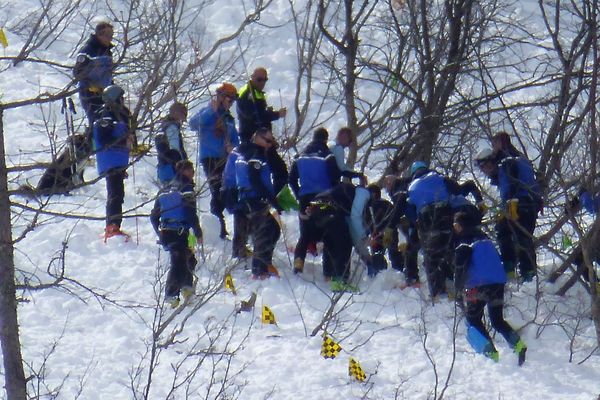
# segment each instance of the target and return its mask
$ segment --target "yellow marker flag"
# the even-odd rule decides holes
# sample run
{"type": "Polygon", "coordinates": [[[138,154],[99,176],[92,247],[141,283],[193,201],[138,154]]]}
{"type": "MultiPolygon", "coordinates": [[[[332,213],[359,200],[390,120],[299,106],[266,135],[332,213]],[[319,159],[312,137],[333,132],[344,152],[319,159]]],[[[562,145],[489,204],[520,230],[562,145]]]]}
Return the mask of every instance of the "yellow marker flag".
{"type": "Polygon", "coordinates": [[[321,356],[327,359],[333,359],[339,354],[342,349],[340,345],[327,336],[323,336],[323,339],[321,351],[321,356]]]}
{"type": "Polygon", "coordinates": [[[265,324],[274,324],[276,325],[275,315],[274,314],[267,306],[263,306],[262,313],[262,323],[265,324]]]}
{"type": "Polygon", "coordinates": [[[224,284],[225,288],[231,291],[234,295],[236,294],[236,290],[234,284],[233,279],[230,273],[227,273],[224,278],[224,284]]]}
{"type": "Polygon", "coordinates": [[[361,367],[358,361],[357,361],[351,357],[349,361],[349,375],[354,378],[363,383],[366,379],[366,375],[364,371],[361,367]]]}
{"type": "Polygon", "coordinates": [[[0,43],[4,48],[8,47],[8,42],[5,34],[3,29],[1,27],[0,29],[0,43]]]}

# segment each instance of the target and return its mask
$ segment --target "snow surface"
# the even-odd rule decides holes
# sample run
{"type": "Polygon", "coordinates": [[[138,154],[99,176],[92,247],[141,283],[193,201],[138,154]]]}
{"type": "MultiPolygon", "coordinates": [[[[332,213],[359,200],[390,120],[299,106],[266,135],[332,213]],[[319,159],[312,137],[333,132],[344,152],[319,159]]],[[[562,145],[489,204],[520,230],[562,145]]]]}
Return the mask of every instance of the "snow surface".
{"type": "MultiPolygon", "coordinates": [[[[204,191],[200,204],[205,240],[206,262],[198,263],[198,290],[214,293],[198,310],[190,306],[177,316],[156,340],[162,344],[183,326],[171,345],[159,351],[149,391],[149,399],[175,398],[308,399],[424,399],[439,396],[449,375],[445,399],[595,399],[600,392],[598,354],[588,357],[596,343],[587,294],[581,287],[574,287],[565,298],[552,295],[558,285],[539,282],[539,296],[536,301],[536,284],[508,285],[506,319],[519,329],[529,347],[526,365],[518,368],[516,357],[499,335],[495,340],[501,355],[499,364],[473,353],[465,338],[465,327],[452,302],[427,303],[427,288],[399,290],[403,278],[393,271],[385,271],[375,279],[361,278],[361,295],[343,295],[326,330],[344,349],[334,361],[320,357],[322,331],[311,337],[330,305],[332,296],[323,278],[319,259],[309,256],[304,275],[292,275],[289,249],[298,237],[296,215],[283,215],[284,230],[274,258],[283,278],[254,282],[243,266],[232,267],[230,242],[219,240],[217,220],[208,213],[208,192],[204,191]],[[364,384],[348,376],[349,357],[359,360],[368,377],[364,384]],[[236,314],[236,307],[254,291],[258,296],[254,312],[236,314]],[[225,271],[231,269],[238,295],[219,287],[225,271]],[[262,325],[260,315],[261,305],[267,305],[276,316],[277,325],[262,325]],[[192,371],[201,360],[201,365],[188,381],[182,383],[186,371],[192,371]],[[172,394],[170,389],[181,384],[172,394]]],[[[96,220],[42,216],[40,225],[17,245],[16,264],[35,285],[37,276],[50,281],[45,270],[56,271],[61,267],[55,260],[63,242],[69,240],[65,253],[65,275],[71,278],[58,288],[23,292],[19,310],[23,355],[28,367],[43,374],[48,390],[61,386],[58,399],[140,399],[149,375],[150,347],[157,318],[166,319],[173,311],[160,307],[168,255],[157,247],[154,233],[147,218],[125,219],[123,229],[133,234],[131,243],[114,237],[105,244],[102,239],[105,186],[103,180],[68,197],[53,198],[52,210],[100,218],[96,220]]],[[[261,40],[251,65],[265,64],[271,72],[267,89],[273,105],[279,106],[279,87],[285,93],[295,73],[293,27],[288,22],[261,40]]],[[[43,159],[49,141],[31,126],[40,123],[40,109],[24,108],[4,114],[9,165],[43,159]]],[[[37,81],[57,88],[69,78],[60,73],[37,76],[40,66],[25,64],[2,73],[1,90],[5,100],[26,97],[37,91],[37,81]]],[[[153,197],[154,159],[145,159],[135,167],[136,188],[131,177],[126,181],[125,210],[153,197]]],[[[288,1],[279,0],[261,21],[267,25],[286,22],[288,1]]],[[[8,20],[26,11],[29,2],[13,2],[7,16],[8,20]]],[[[554,267],[552,257],[540,253],[541,277],[554,267]]],[[[220,1],[223,14],[236,8],[238,0],[220,1]]],[[[28,220],[26,215],[15,220],[14,236],[21,232],[28,220]]],[[[19,45],[19,40],[8,32],[10,46],[5,52],[10,55],[19,45]]],[[[208,25],[213,33],[226,32],[227,24],[208,25]]],[[[61,44],[65,58],[72,49],[69,44],[61,44]]],[[[92,168],[87,168],[86,179],[96,176],[92,168]]],[[[69,35],[77,41],[80,31],[69,35]]],[[[292,101],[284,95],[283,104],[292,101]]],[[[360,262],[353,261],[360,273],[360,262]]],[[[61,114],[55,114],[59,126],[61,114]]]]}

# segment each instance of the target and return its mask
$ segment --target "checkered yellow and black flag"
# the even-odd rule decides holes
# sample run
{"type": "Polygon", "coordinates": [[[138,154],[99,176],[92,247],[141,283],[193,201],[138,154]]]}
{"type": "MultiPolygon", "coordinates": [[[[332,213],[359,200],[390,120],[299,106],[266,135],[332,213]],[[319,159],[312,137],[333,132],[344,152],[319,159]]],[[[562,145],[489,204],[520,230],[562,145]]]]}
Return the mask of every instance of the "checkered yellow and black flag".
{"type": "Polygon", "coordinates": [[[339,354],[342,349],[340,345],[327,336],[323,336],[323,339],[321,351],[320,355],[327,359],[334,359],[339,354]]]}
{"type": "Polygon", "coordinates": [[[234,284],[233,279],[230,273],[226,273],[224,279],[224,284],[225,288],[229,290],[235,295],[236,295],[236,290],[234,284]]]}
{"type": "Polygon", "coordinates": [[[276,325],[275,315],[274,314],[268,307],[263,305],[262,312],[262,323],[265,324],[274,324],[276,325]]]}
{"type": "Polygon", "coordinates": [[[349,361],[349,375],[352,377],[356,378],[358,381],[363,382],[366,380],[366,375],[364,371],[361,367],[358,361],[357,361],[351,357],[349,361]]]}

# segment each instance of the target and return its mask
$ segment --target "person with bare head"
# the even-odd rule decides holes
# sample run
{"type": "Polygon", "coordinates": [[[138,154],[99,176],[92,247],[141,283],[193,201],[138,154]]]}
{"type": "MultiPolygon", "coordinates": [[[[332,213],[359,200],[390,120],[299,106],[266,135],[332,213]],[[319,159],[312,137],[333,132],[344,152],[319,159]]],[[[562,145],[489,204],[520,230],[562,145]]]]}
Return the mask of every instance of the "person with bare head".
{"type": "Polygon", "coordinates": [[[285,107],[275,110],[267,104],[266,95],[264,91],[268,77],[267,70],[263,67],[258,67],[253,72],[248,82],[239,90],[239,98],[237,104],[237,115],[239,120],[240,136],[242,142],[249,142],[252,136],[258,128],[267,128],[272,131],[272,122],[286,116],[287,112],[285,107]]]}
{"type": "Polygon", "coordinates": [[[509,134],[506,132],[502,131],[493,135],[491,141],[493,150],[497,155],[499,159],[506,157],[522,157],[525,155],[517,149],[512,143],[509,134]]]}
{"type": "Polygon", "coordinates": [[[354,139],[354,135],[352,131],[349,127],[343,127],[338,130],[336,138],[336,144],[332,148],[332,152],[335,158],[337,165],[341,172],[341,176],[347,178],[357,178],[362,179],[365,177],[362,173],[353,171],[347,164],[345,158],[345,149],[353,143],[354,139]]]}
{"type": "Polygon", "coordinates": [[[93,32],[90,36],[83,48],[78,53],[73,71],[74,78],[78,81],[78,88],[81,104],[89,121],[90,128],[94,121],[96,114],[103,105],[102,96],[103,90],[113,83],[113,76],[112,41],[114,32],[112,23],[104,19],[98,21],[93,32]]]}
{"type": "Polygon", "coordinates": [[[186,120],[188,111],[186,106],[182,103],[178,102],[174,102],[169,109],[169,113],[162,123],[160,128],[160,132],[155,136],[155,144],[158,154],[157,175],[160,183],[164,185],[170,182],[175,176],[175,166],[178,161],[188,159],[184,146],[183,137],[181,131],[183,122],[186,120]]]}

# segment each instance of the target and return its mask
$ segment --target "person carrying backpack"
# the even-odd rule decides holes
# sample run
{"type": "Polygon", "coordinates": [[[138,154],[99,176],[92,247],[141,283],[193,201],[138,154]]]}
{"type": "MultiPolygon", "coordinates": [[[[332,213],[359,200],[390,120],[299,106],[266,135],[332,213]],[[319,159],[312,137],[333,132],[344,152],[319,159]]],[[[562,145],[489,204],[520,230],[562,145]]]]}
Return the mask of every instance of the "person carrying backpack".
{"type": "Polygon", "coordinates": [[[186,301],[193,293],[193,273],[197,261],[188,243],[189,232],[191,228],[197,241],[201,242],[203,237],[196,209],[196,198],[193,179],[194,175],[193,165],[188,159],[177,162],[176,169],[176,176],[169,186],[159,193],[151,213],[150,219],[153,227],[159,238],[159,243],[170,253],[170,265],[165,290],[165,300],[173,309],[180,304],[180,293],[186,301]]]}

